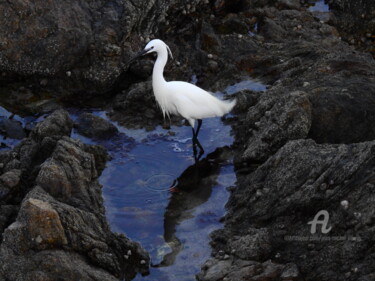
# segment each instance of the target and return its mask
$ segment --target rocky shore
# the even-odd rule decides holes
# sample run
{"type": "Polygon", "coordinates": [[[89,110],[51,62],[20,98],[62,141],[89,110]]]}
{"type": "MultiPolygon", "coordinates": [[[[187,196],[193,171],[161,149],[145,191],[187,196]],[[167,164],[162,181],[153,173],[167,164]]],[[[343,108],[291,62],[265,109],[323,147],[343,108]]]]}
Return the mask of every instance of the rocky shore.
{"type": "Polygon", "coordinates": [[[0,258],[1,262],[0,273],[0,280],[105,280],[132,279],[138,272],[148,274],[149,257],[139,244],[131,241],[122,234],[112,233],[105,217],[100,185],[97,180],[104,168],[107,157],[106,151],[100,146],[88,145],[70,138],[73,123],[66,111],[58,110],[37,125],[25,139],[12,150],[0,153],[0,199],[1,204],[0,227],[1,231],[0,258]]]}
{"type": "MultiPolygon", "coordinates": [[[[36,2],[32,6],[26,1],[0,3],[0,86],[1,105],[16,114],[51,114],[33,128],[25,128],[10,119],[0,122],[0,129],[4,135],[12,134],[23,141],[13,149],[0,154],[0,230],[2,237],[0,248],[0,280],[56,280],[57,275],[63,280],[131,280],[137,272],[148,274],[149,257],[142,247],[121,234],[112,233],[106,221],[98,176],[104,168],[107,157],[105,150],[99,146],[85,144],[69,137],[74,124],[63,109],[52,111],[65,106],[101,107],[107,110],[110,118],[127,127],[152,129],[164,121],[155,104],[148,79],[153,65],[152,60],[145,58],[130,65],[127,61],[151,38],[160,37],[168,43],[175,57],[167,66],[165,73],[169,80],[196,80],[199,85],[213,91],[250,77],[267,84],[267,90],[261,93],[245,90],[236,94],[238,101],[233,117],[225,119],[233,126],[237,184],[232,189],[223,229],[212,233],[212,258],[203,265],[196,279],[204,281],[227,280],[346,280],[374,280],[375,184],[375,62],[370,50],[373,43],[373,1],[329,1],[334,18],[325,23],[306,10],[306,1],[282,0],[193,1],[189,4],[179,0],[163,1],[99,1],[36,2]],[[313,234],[310,223],[322,209],[329,214],[329,233],[321,233],[321,223],[313,234]],[[365,17],[361,18],[363,7],[367,7],[365,17]],[[354,25],[345,25],[349,16],[354,25]],[[364,36],[364,43],[354,44],[364,36]]],[[[75,123],[75,128],[88,137],[107,138],[117,133],[117,129],[86,113],[75,123]],[[91,124],[100,124],[94,133],[91,124]]],[[[171,122],[180,123],[178,117],[171,122]]]]}

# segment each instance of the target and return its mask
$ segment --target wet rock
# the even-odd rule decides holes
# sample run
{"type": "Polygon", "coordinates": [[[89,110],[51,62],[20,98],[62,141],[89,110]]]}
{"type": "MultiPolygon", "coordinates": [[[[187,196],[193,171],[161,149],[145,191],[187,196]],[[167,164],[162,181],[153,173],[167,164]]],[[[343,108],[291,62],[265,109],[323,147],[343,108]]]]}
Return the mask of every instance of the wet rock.
{"type": "Polygon", "coordinates": [[[82,113],[76,121],[74,126],[78,133],[85,136],[92,138],[102,139],[109,138],[115,135],[119,131],[113,124],[106,120],[91,113],[82,113]]]}
{"type": "Polygon", "coordinates": [[[73,126],[73,123],[68,114],[65,110],[58,110],[54,112],[54,113],[47,117],[45,121],[38,123],[29,136],[34,140],[39,141],[46,137],[56,137],[58,138],[64,136],[70,136],[71,131],[73,126]]]}
{"type": "Polygon", "coordinates": [[[227,246],[229,249],[236,250],[234,255],[244,260],[260,260],[265,257],[269,256],[271,249],[271,245],[269,239],[269,235],[266,229],[249,229],[247,235],[239,237],[235,237],[229,241],[227,246]]]}
{"type": "Polygon", "coordinates": [[[6,118],[1,118],[0,121],[0,132],[6,136],[7,137],[13,139],[22,139],[27,136],[22,126],[21,122],[14,120],[6,118]]]}
{"type": "MultiPolygon", "coordinates": [[[[372,233],[372,223],[365,225],[363,221],[369,221],[373,214],[370,205],[373,200],[372,187],[365,184],[373,181],[374,172],[372,168],[375,162],[375,141],[348,145],[318,144],[311,140],[297,140],[288,142],[264,163],[250,174],[238,174],[238,187],[233,191],[227,206],[229,211],[225,221],[225,229],[216,231],[213,236],[213,246],[221,250],[229,245],[235,249],[234,260],[243,259],[260,262],[264,259],[271,258],[271,253],[277,252],[276,259],[288,260],[294,264],[280,264],[278,268],[270,267],[267,275],[272,281],[282,277],[286,280],[300,280],[300,273],[308,279],[318,276],[320,280],[331,280],[333,276],[344,276],[346,268],[350,268],[354,260],[364,269],[363,275],[369,274],[371,261],[367,256],[365,249],[373,246],[372,233]],[[311,225],[308,224],[320,210],[327,210],[331,229],[329,233],[323,234],[318,226],[316,236],[324,236],[326,240],[312,240],[311,225]],[[248,231],[253,228],[270,233],[268,243],[250,243],[252,250],[245,251],[245,256],[237,253],[242,249],[234,242],[243,239],[256,239],[254,233],[261,233],[248,231]],[[356,211],[342,208],[340,203],[344,200],[356,202],[356,211]],[[320,188],[323,183],[327,184],[327,191],[320,188]],[[339,269],[335,265],[336,261],[343,265],[339,269]],[[250,255],[258,252],[267,256],[250,255]],[[311,241],[317,241],[313,247],[309,246],[311,241]],[[259,189],[264,196],[256,195],[259,189]],[[269,247],[264,251],[265,244],[269,247]],[[345,255],[341,255],[344,248],[345,255]]],[[[344,277],[338,280],[346,280],[344,277]]]]}
{"type": "MultiPolygon", "coordinates": [[[[310,130],[311,122],[311,105],[308,98],[304,92],[293,92],[288,95],[278,96],[272,91],[261,95],[255,105],[249,108],[246,118],[245,124],[241,128],[242,137],[244,131],[249,132],[246,136],[250,136],[245,142],[246,144],[240,158],[235,161],[239,162],[244,161],[256,161],[260,162],[265,160],[289,140],[296,139],[305,138],[310,130]]],[[[241,135],[236,138],[240,139],[241,135]]]]}
{"type": "Polygon", "coordinates": [[[9,190],[8,195],[0,199],[0,227],[3,231],[0,247],[1,272],[0,279],[35,280],[54,280],[60,278],[68,280],[104,280],[133,279],[137,272],[148,274],[149,257],[139,244],[131,241],[122,234],[112,233],[106,220],[98,177],[104,167],[107,155],[104,149],[98,146],[91,146],[69,138],[72,122],[65,111],[59,110],[52,114],[34,128],[30,137],[25,139],[11,151],[0,153],[0,160],[3,165],[0,177],[1,192],[5,187],[9,190]],[[130,250],[132,254],[128,259],[124,257],[130,250]],[[11,202],[17,205],[12,205],[6,202],[11,202]]]}
{"type": "Polygon", "coordinates": [[[0,200],[2,200],[17,192],[18,190],[19,182],[20,184],[21,171],[16,169],[14,169],[4,173],[0,176],[0,200]]]}
{"type": "Polygon", "coordinates": [[[169,126],[170,120],[174,124],[179,124],[181,119],[177,116],[173,116],[169,119],[167,116],[163,120],[163,115],[155,99],[152,89],[151,80],[146,82],[141,82],[132,86],[129,91],[125,91],[117,95],[114,101],[113,106],[114,110],[108,114],[111,119],[128,128],[145,128],[149,131],[159,125],[164,125],[169,126]]]}
{"type": "Polygon", "coordinates": [[[295,281],[300,279],[300,274],[298,268],[296,264],[290,263],[291,264],[287,264],[283,270],[280,277],[282,281],[295,281]]]}

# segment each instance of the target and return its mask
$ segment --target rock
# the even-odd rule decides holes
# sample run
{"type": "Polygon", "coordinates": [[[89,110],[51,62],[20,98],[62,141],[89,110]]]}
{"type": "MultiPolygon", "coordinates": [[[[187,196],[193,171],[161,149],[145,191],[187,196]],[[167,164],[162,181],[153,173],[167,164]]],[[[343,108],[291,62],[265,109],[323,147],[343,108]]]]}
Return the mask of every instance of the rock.
{"type": "Polygon", "coordinates": [[[300,2],[299,0],[278,0],[277,2],[281,8],[292,9],[297,10],[301,7],[300,2]]]}
{"type": "MultiPolygon", "coordinates": [[[[113,105],[114,111],[109,113],[109,117],[123,126],[130,128],[145,128],[150,130],[166,122],[169,123],[169,118],[167,117],[163,121],[163,115],[156,102],[154,95],[153,96],[151,81],[134,84],[129,91],[118,94],[115,99],[113,105]]],[[[175,124],[179,124],[175,121],[181,119],[175,116],[171,116],[171,121],[175,124]]]]}
{"type": "MultiPolygon", "coordinates": [[[[110,2],[96,0],[92,2],[82,1],[70,1],[65,2],[53,1],[47,3],[39,0],[30,5],[28,1],[22,0],[16,3],[3,2],[0,6],[0,71],[21,77],[35,75],[43,77],[49,83],[43,86],[59,90],[60,85],[64,85],[64,89],[60,93],[66,96],[70,94],[83,92],[100,93],[108,92],[122,73],[128,67],[127,63],[133,54],[144,43],[139,38],[156,34],[160,27],[164,26],[168,14],[179,14],[178,21],[183,21],[189,17],[188,12],[184,17],[181,13],[181,7],[185,7],[185,2],[181,0],[176,0],[160,3],[149,2],[144,0],[134,3],[115,0],[110,2]]],[[[192,10],[203,4],[202,0],[195,0],[190,3],[192,10]]]]}
{"type": "Polygon", "coordinates": [[[113,136],[118,133],[118,129],[114,125],[108,121],[91,113],[82,113],[76,121],[74,125],[75,128],[79,134],[92,138],[103,139],[109,138],[113,136]]]}
{"type": "Polygon", "coordinates": [[[0,237],[2,242],[2,235],[5,228],[8,227],[9,224],[14,221],[17,215],[18,211],[18,206],[12,205],[1,205],[0,208],[0,231],[1,235],[0,237]]]}
{"type": "Polygon", "coordinates": [[[42,250],[52,248],[59,248],[68,243],[58,214],[54,208],[47,202],[32,198],[31,198],[24,201],[22,205],[16,222],[9,226],[9,230],[17,229],[19,224],[26,227],[24,233],[29,236],[22,239],[29,240],[30,246],[38,250],[42,250]]]}
{"type": "Polygon", "coordinates": [[[7,188],[9,194],[0,198],[0,228],[3,232],[0,247],[0,256],[1,264],[0,279],[35,280],[104,280],[133,279],[137,273],[147,274],[150,260],[148,255],[139,244],[128,239],[122,234],[112,233],[106,219],[98,176],[104,167],[107,155],[104,149],[98,146],[91,146],[69,138],[72,122],[65,111],[59,110],[50,115],[33,129],[30,137],[23,140],[13,150],[0,153],[0,162],[4,165],[0,170],[0,192],[7,188]],[[124,257],[130,250],[131,254],[128,259],[124,257]],[[12,205],[7,202],[18,204],[12,205]]]}
{"type": "Polygon", "coordinates": [[[102,204],[102,200],[93,195],[100,191],[100,186],[95,181],[98,175],[95,165],[95,159],[93,155],[84,151],[84,146],[80,141],[71,139],[67,137],[64,137],[56,143],[56,147],[50,158],[45,161],[42,165],[39,173],[36,179],[36,183],[55,198],[70,205],[82,208],[89,211],[95,212],[103,209],[102,204]],[[66,153],[67,150],[71,153],[66,153]]]}
{"type": "Polygon", "coordinates": [[[10,196],[16,193],[17,193],[19,184],[20,183],[21,171],[16,169],[14,169],[7,172],[6,172],[0,176],[0,200],[5,200],[10,196]]]}
{"type": "Polygon", "coordinates": [[[244,260],[260,260],[265,257],[269,256],[271,249],[271,243],[269,240],[269,235],[266,229],[248,229],[249,234],[239,237],[233,237],[228,243],[228,248],[236,250],[234,255],[244,260]]]}
{"type": "MultiPolygon", "coordinates": [[[[305,93],[303,92],[294,92],[287,95],[278,96],[275,92],[271,91],[260,96],[257,103],[248,110],[245,123],[239,131],[243,136],[243,132],[251,130],[252,134],[245,142],[246,144],[240,158],[236,160],[237,162],[246,161],[254,161],[261,162],[265,160],[289,140],[296,139],[305,138],[308,134],[311,124],[311,105],[305,93]]],[[[237,138],[240,139],[239,135],[237,138]]]]}
{"type": "Polygon", "coordinates": [[[369,40],[365,39],[369,33],[370,37],[375,28],[375,21],[373,16],[375,13],[375,3],[370,0],[353,1],[347,0],[332,0],[330,3],[330,8],[334,16],[331,21],[339,30],[342,37],[347,41],[352,40],[357,49],[369,51],[373,56],[375,55],[373,47],[373,40],[369,40]]]}
{"type": "Polygon", "coordinates": [[[281,274],[280,277],[282,281],[295,281],[300,279],[300,274],[298,268],[296,264],[291,263],[286,265],[281,274]]]}
{"type": "Polygon", "coordinates": [[[13,139],[22,139],[27,136],[22,126],[21,122],[14,120],[6,118],[1,118],[0,121],[0,132],[1,132],[7,137],[13,139]]]}
{"type": "MultiPolygon", "coordinates": [[[[375,157],[375,141],[352,144],[317,144],[311,140],[295,140],[288,142],[266,161],[251,173],[238,173],[238,187],[232,193],[227,205],[228,213],[225,219],[225,229],[214,232],[213,241],[216,249],[235,248],[233,264],[242,259],[258,262],[271,257],[271,253],[278,252],[277,259],[288,260],[290,264],[269,267],[269,280],[299,280],[301,271],[307,280],[319,275],[319,280],[329,280],[340,271],[344,277],[346,268],[351,268],[353,259],[357,259],[362,269],[370,267],[371,261],[366,258],[366,247],[373,245],[371,224],[366,226],[363,221],[370,221],[373,214],[370,205],[374,198],[371,186],[364,184],[374,177],[373,165],[375,157]],[[328,242],[320,240],[312,247],[308,247],[312,240],[311,226],[308,224],[320,210],[326,210],[329,214],[330,233],[321,233],[318,225],[316,236],[323,236],[328,242]],[[356,202],[356,210],[343,209],[340,203],[344,200],[356,202]],[[261,233],[269,233],[269,237],[265,240],[263,235],[256,237],[261,233]],[[342,264],[342,270],[334,266],[335,262],[342,264]],[[327,191],[320,188],[323,183],[327,183],[327,191]],[[257,190],[262,190],[263,196],[257,196],[257,190]],[[361,229],[360,235],[356,229],[361,229]],[[311,271],[311,265],[316,269],[311,271]],[[345,255],[341,255],[344,248],[345,255]],[[271,243],[259,241],[272,241],[271,243]],[[268,245],[265,251],[264,245],[268,245]]],[[[363,275],[370,274],[370,270],[364,270],[363,275]]],[[[252,272],[250,276],[255,279],[256,273],[252,272]]],[[[241,267],[237,266],[233,270],[240,271],[241,267]]],[[[338,280],[346,280],[345,277],[338,280]]]]}
{"type": "Polygon", "coordinates": [[[228,14],[221,22],[215,25],[215,30],[220,34],[231,34],[235,33],[240,34],[247,34],[250,28],[245,19],[241,17],[240,17],[236,14],[228,14]]]}
{"type": "Polygon", "coordinates": [[[212,53],[217,53],[217,47],[219,46],[220,42],[211,25],[203,21],[202,25],[200,37],[201,45],[202,49],[207,52],[212,53]]]}
{"type": "Polygon", "coordinates": [[[41,141],[44,137],[55,137],[59,138],[63,136],[70,136],[71,131],[73,126],[73,123],[68,114],[65,110],[57,110],[52,114],[48,116],[44,122],[38,123],[36,127],[32,131],[30,135],[31,138],[37,141],[41,141]]]}

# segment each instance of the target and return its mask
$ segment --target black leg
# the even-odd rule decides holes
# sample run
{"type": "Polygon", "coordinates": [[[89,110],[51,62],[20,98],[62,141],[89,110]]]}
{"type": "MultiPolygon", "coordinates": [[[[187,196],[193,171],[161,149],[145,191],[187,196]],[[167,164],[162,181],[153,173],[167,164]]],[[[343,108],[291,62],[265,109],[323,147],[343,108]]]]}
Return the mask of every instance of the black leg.
{"type": "Polygon", "coordinates": [[[196,139],[198,137],[199,131],[201,127],[202,123],[202,119],[197,119],[198,123],[197,129],[196,132],[196,139]]]}
{"type": "MultiPolygon", "coordinates": [[[[193,145],[193,149],[195,161],[198,161],[203,154],[204,154],[204,150],[197,137],[197,133],[195,132],[194,128],[192,128],[193,138],[192,137],[193,145]],[[197,156],[197,145],[199,148],[199,153],[197,156]]],[[[200,127],[198,123],[198,128],[200,127]]],[[[198,132],[198,129],[197,130],[198,132]]]]}

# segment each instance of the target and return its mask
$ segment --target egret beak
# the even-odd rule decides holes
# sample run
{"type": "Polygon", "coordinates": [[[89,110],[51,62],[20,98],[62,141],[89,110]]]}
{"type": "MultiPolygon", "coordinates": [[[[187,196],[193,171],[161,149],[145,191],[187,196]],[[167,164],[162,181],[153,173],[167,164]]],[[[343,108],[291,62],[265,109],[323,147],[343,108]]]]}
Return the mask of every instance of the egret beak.
{"type": "Polygon", "coordinates": [[[145,49],[137,53],[128,63],[129,64],[131,63],[140,57],[145,55],[152,49],[150,48],[146,49],[145,49]]]}

